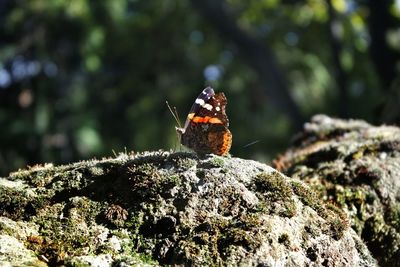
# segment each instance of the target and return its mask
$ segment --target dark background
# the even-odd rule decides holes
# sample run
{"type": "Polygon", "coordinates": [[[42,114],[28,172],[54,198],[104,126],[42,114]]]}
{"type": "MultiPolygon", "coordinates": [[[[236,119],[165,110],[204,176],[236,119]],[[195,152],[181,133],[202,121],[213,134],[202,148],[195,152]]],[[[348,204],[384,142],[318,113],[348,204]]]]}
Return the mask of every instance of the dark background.
{"type": "Polygon", "coordinates": [[[231,153],[235,156],[268,161],[288,146],[291,137],[312,114],[321,113],[344,118],[360,118],[375,124],[400,124],[400,4],[393,1],[310,0],[306,1],[280,0],[175,0],[104,0],[100,1],[80,0],[42,0],[0,1],[0,176],[24,166],[47,162],[59,164],[95,157],[112,156],[113,152],[170,149],[176,148],[175,121],[165,105],[165,100],[177,108],[182,122],[196,97],[207,84],[225,93],[228,99],[228,113],[234,138],[231,153]],[[255,141],[259,142],[250,146],[245,145],[255,141]]]}

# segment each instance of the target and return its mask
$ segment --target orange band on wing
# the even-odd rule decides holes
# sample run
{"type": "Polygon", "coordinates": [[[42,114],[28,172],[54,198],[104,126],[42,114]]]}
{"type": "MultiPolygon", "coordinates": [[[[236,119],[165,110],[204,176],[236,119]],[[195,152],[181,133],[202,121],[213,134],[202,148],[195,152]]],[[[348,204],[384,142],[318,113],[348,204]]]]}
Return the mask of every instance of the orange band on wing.
{"type": "Polygon", "coordinates": [[[190,113],[188,117],[192,122],[197,123],[205,123],[218,124],[222,124],[222,121],[219,119],[214,117],[204,116],[206,117],[194,116],[189,116],[191,115],[190,113]]]}
{"type": "Polygon", "coordinates": [[[222,121],[220,119],[216,118],[210,118],[209,123],[216,124],[222,124],[222,121]]]}

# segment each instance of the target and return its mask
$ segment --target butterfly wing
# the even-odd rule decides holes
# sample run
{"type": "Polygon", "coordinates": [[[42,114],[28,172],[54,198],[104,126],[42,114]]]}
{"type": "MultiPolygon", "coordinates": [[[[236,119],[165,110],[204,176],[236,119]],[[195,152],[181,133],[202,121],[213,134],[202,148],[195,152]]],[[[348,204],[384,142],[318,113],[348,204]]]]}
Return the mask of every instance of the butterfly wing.
{"type": "Polygon", "coordinates": [[[210,87],[206,87],[199,95],[196,99],[190,110],[184,125],[183,129],[185,130],[189,124],[191,119],[192,118],[201,112],[204,106],[207,108],[210,106],[206,105],[215,94],[214,90],[210,87]]]}
{"type": "Polygon", "coordinates": [[[225,111],[227,103],[227,100],[223,92],[215,94],[211,88],[205,88],[196,100],[189,114],[181,136],[181,143],[200,154],[207,154],[211,153],[219,155],[224,155],[228,153],[232,142],[232,136],[228,128],[229,124],[229,121],[225,111]]]}

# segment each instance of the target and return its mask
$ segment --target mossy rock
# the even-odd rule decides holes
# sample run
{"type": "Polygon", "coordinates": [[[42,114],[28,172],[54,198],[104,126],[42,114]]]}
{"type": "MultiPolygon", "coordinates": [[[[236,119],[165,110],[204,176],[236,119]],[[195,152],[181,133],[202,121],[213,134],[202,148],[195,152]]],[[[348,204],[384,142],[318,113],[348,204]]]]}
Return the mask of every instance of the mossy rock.
{"type": "Polygon", "coordinates": [[[378,260],[381,266],[400,266],[400,128],[391,126],[382,126],[376,127],[360,120],[348,120],[334,119],[323,115],[319,115],[312,118],[311,122],[305,124],[304,129],[293,142],[293,146],[275,160],[275,166],[285,174],[302,180],[318,192],[319,198],[323,199],[332,206],[342,210],[348,215],[351,226],[363,239],[372,253],[378,260]]]}
{"type": "MultiPolygon", "coordinates": [[[[235,158],[212,156],[201,158],[189,153],[173,153],[160,151],[130,155],[122,154],[115,158],[82,162],[63,166],[44,165],[16,172],[0,180],[0,234],[18,241],[20,253],[30,254],[28,260],[39,266],[48,265],[87,266],[99,264],[112,266],[124,264],[129,266],[182,265],[205,266],[316,266],[325,265],[374,266],[375,262],[357,235],[348,225],[347,218],[342,211],[323,204],[314,193],[300,180],[288,178],[270,167],[254,161],[235,158]]],[[[8,254],[0,257],[0,261],[7,261],[17,266],[21,261],[8,254]]],[[[1,243],[0,251],[5,251],[1,243]]]]}

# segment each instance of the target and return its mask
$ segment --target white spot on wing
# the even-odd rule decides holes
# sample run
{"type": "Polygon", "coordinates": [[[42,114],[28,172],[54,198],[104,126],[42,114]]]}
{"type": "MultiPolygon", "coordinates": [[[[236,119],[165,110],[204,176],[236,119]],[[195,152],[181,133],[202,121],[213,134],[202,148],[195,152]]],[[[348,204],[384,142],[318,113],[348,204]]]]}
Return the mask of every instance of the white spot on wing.
{"type": "Polygon", "coordinates": [[[205,105],[205,101],[203,99],[197,98],[195,101],[195,103],[201,105],[199,106],[204,106],[205,105]]]}
{"type": "Polygon", "coordinates": [[[203,107],[210,111],[213,109],[212,105],[208,104],[204,104],[203,107]]]}
{"type": "Polygon", "coordinates": [[[218,105],[216,108],[216,111],[220,111],[220,107],[218,105]]]}

